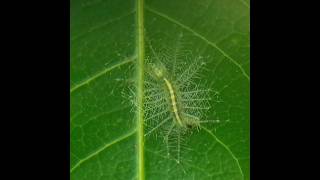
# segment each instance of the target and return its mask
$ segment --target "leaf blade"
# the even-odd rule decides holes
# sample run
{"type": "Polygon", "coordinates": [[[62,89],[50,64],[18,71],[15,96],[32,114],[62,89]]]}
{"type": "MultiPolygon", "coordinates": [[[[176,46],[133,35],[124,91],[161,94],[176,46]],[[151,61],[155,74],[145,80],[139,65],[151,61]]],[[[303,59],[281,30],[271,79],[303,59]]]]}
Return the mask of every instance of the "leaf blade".
{"type": "MultiPolygon", "coordinates": [[[[190,179],[194,178],[207,179],[217,178],[224,179],[249,179],[249,88],[250,82],[249,59],[249,6],[247,2],[242,0],[236,1],[203,0],[199,1],[145,1],[146,6],[138,11],[136,1],[91,1],[79,0],[71,2],[71,81],[70,85],[71,103],[71,115],[70,119],[71,129],[71,168],[80,167],[70,174],[73,179],[145,179],[181,179],[190,179]],[[219,99],[224,102],[213,102],[214,110],[210,111],[209,115],[225,120],[219,126],[209,126],[188,138],[188,148],[195,148],[197,152],[186,155],[192,159],[191,163],[185,161],[187,168],[183,167],[176,168],[176,162],[162,157],[158,152],[163,146],[163,140],[159,139],[144,140],[143,108],[138,117],[139,121],[133,118],[135,114],[130,108],[121,109],[127,102],[122,96],[123,89],[131,84],[134,63],[139,64],[136,68],[142,77],[145,56],[144,52],[149,53],[147,48],[136,42],[144,42],[143,38],[147,36],[154,42],[157,50],[162,45],[173,47],[173,41],[181,31],[190,43],[186,46],[194,53],[207,58],[206,64],[207,71],[202,78],[208,81],[212,88],[219,93],[219,99]],[[109,149],[102,151],[96,150],[133,131],[136,127],[140,127],[140,136],[130,136],[109,149]],[[144,12],[143,27],[136,24],[139,17],[139,12],[144,12]],[[99,152],[97,156],[87,161],[80,161],[93,152],[99,152]],[[205,149],[204,144],[211,145],[216,148],[205,149]],[[140,34],[136,31],[140,26],[140,34]],[[200,158],[207,155],[207,159],[200,158]],[[145,155],[140,154],[145,150],[145,155]],[[116,168],[111,168],[116,163],[116,168]]],[[[143,78],[138,79],[138,88],[144,82],[143,78]]],[[[142,92],[138,92],[141,105],[143,101],[142,92]]]]}

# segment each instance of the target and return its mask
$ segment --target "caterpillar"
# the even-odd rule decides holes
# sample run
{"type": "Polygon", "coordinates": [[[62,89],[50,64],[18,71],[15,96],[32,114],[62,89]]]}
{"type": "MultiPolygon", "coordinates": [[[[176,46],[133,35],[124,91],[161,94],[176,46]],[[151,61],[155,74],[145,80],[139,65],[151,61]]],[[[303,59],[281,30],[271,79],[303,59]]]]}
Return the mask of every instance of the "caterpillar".
{"type": "Polygon", "coordinates": [[[184,128],[188,127],[188,128],[200,126],[198,124],[199,120],[198,118],[187,114],[185,114],[187,116],[182,116],[185,115],[181,111],[180,102],[179,104],[177,100],[178,100],[176,88],[169,79],[169,78],[164,75],[164,70],[163,66],[159,66],[162,68],[159,68],[153,64],[151,65],[152,69],[152,72],[158,80],[159,78],[160,83],[164,83],[164,90],[166,90],[169,98],[167,100],[171,107],[171,112],[173,113],[174,119],[176,123],[180,128],[184,128]]]}
{"type": "Polygon", "coordinates": [[[145,122],[147,129],[145,136],[153,134],[159,135],[163,137],[167,148],[167,155],[175,159],[177,163],[180,163],[182,149],[185,135],[191,132],[191,133],[196,129],[200,129],[202,123],[218,123],[220,120],[207,120],[206,114],[211,107],[210,105],[211,97],[211,88],[206,88],[205,84],[199,83],[201,71],[206,64],[202,57],[198,56],[194,56],[188,50],[184,50],[180,38],[176,44],[175,49],[156,52],[149,42],[149,46],[151,54],[146,58],[146,68],[144,98],[144,102],[145,122]]]}

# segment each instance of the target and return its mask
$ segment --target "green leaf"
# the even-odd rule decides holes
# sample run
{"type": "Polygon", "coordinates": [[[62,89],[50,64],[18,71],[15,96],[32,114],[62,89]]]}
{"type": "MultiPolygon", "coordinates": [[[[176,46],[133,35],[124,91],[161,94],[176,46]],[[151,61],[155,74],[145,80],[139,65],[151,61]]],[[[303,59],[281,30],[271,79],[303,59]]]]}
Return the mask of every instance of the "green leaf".
{"type": "Polygon", "coordinates": [[[250,75],[249,62],[250,58],[249,13],[250,9],[248,0],[172,0],[121,0],[71,0],[71,48],[71,78],[70,82],[71,110],[70,124],[71,148],[70,154],[71,158],[70,171],[72,180],[119,179],[220,179],[249,179],[250,153],[250,132],[249,127],[250,115],[250,75]],[[212,107],[206,116],[212,119],[219,119],[221,123],[204,125],[198,130],[194,129],[191,134],[185,136],[180,163],[170,156],[166,156],[164,139],[156,133],[151,136],[145,136],[147,130],[143,105],[144,99],[144,85],[147,67],[146,61],[152,54],[152,48],[160,54],[162,49],[175,49],[178,36],[183,34],[184,49],[198,57],[202,57],[206,64],[204,69],[196,83],[203,83],[216,93],[211,102],[212,107]],[[134,94],[135,103],[139,108],[133,106],[129,97],[132,90],[134,94]]]}

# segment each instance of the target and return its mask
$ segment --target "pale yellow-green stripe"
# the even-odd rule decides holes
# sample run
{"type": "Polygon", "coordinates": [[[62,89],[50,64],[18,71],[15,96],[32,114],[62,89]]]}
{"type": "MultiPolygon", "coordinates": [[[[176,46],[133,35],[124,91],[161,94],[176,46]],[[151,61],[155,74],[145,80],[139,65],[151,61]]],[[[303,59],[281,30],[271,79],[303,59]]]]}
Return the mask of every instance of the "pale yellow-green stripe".
{"type": "Polygon", "coordinates": [[[183,126],[181,119],[179,115],[178,108],[177,109],[177,104],[175,94],[172,86],[170,82],[165,78],[164,79],[164,80],[169,91],[170,95],[171,102],[174,114],[175,114],[175,117],[180,126],[183,126]]]}

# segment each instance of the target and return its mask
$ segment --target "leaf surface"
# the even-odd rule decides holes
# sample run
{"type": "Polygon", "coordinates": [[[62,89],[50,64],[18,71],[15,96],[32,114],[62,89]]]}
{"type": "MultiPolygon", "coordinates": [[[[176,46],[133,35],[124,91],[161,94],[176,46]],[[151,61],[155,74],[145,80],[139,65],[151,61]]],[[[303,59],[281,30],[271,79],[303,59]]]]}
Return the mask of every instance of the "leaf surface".
{"type": "Polygon", "coordinates": [[[249,65],[250,56],[249,27],[249,2],[244,0],[174,0],[145,0],[139,10],[138,2],[131,0],[71,0],[71,40],[71,61],[71,78],[70,82],[71,110],[70,125],[71,149],[70,153],[71,161],[70,168],[71,180],[118,179],[182,179],[249,179],[250,144],[249,131],[250,72],[249,65]],[[209,124],[200,130],[193,133],[185,139],[185,153],[181,154],[181,164],[163,153],[163,139],[156,134],[147,138],[141,135],[139,124],[146,129],[137,116],[138,109],[132,106],[129,99],[125,97],[127,88],[144,80],[139,75],[139,71],[145,71],[142,65],[150,53],[150,46],[147,41],[152,42],[153,49],[174,49],[178,34],[183,34],[185,46],[192,54],[203,57],[206,61],[205,72],[201,74],[200,83],[205,81],[217,95],[208,114],[209,118],[221,120],[220,124],[209,124]]]}

